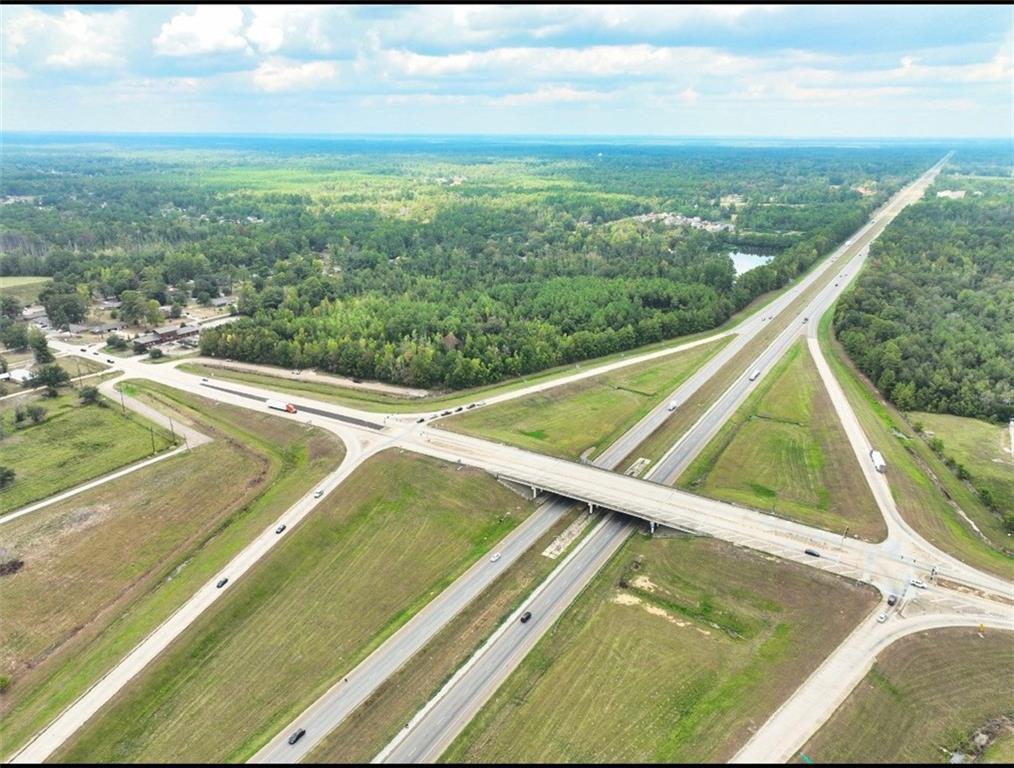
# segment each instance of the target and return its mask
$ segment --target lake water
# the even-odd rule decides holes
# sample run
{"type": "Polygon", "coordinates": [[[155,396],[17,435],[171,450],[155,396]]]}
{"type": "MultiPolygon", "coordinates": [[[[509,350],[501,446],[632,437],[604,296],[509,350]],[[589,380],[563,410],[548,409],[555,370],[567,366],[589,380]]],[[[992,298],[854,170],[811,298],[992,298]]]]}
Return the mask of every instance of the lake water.
{"type": "Polygon", "coordinates": [[[736,274],[738,276],[750,270],[768,263],[774,256],[740,252],[737,251],[730,254],[733,261],[736,274]]]}

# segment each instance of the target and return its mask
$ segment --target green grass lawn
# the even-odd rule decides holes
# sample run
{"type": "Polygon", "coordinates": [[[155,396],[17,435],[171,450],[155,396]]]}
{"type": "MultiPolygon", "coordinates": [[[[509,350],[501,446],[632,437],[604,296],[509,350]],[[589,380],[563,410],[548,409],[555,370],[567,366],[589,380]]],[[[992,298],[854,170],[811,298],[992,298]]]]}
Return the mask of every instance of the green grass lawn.
{"type": "Polygon", "coordinates": [[[360,467],[243,580],[238,582],[171,649],[133,681],[116,702],[79,731],[57,758],[69,761],[233,761],[244,760],[415,613],[528,514],[533,507],[484,473],[393,449],[370,459],[360,467]]]}
{"type": "Polygon", "coordinates": [[[531,450],[575,460],[588,449],[595,448],[587,457],[592,458],[609,446],[730,341],[730,336],[702,346],[542,392],[528,397],[507,402],[450,418],[441,422],[441,426],[456,431],[500,441],[531,450]]]}
{"type": "Polygon", "coordinates": [[[0,420],[5,436],[2,442],[4,464],[16,472],[15,482],[0,492],[0,515],[67,489],[164,450],[173,446],[169,433],[132,413],[124,414],[107,399],[101,397],[99,403],[86,406],[80,404],[76,390],[60,390],[64,393],[55,398],[34,396],[29,400],[17,397],[18,403],[39,405],[47,409],[47,418],[35,426],[27,418],[20,428],[15,428],[13,403],[0,409],[0,420]]]}
{"type": "Polygon", "coordinates": [[[45,284],[51,281],[52,277],[38,276],[2,276],[0,280],[0,294],[13,297],[24,305],[34,303],[45,284]]]}
{"type": "Polygon", "coordinates": [[[877,600],[871,590],[798,565],[755,554],[712,539],[632,536],[473,720],[442,757],[447,762],[720,762],[728,759],[846,635],[877,600]]]}
{"type": "Polygon", "coordinates": [[[829,530],[842,531],[847,524],[852,535],[877,542],[886,537],[887,529],[804,342],[797,342],[780,362],[763,378],[762,382],[679,479],[679,487],[714,498],[738,503],[829,530]]]}
{"type": "Polygon", "coordinates": [[[819,330],[821,345],[830,367],[845,393],[871,443],[883,454],[888,467],[886,476],[899,511],[919,533],[934,545],[969,564],[1008,579],[1014,579],[1014,558],[1000,549],[1010,547],[1010,538],[1003,529],[1000,518],[985,508],[971,490],[965,487],[914,432],[904,416],[886,402],[855,368],[831,333],[832,306],[821,320],[819,330]],[[987,540],[979,537],[951,504],[958,505],[977,525],[987,540]]]}
{"type": "Polygon", "coordinates": [[[0,673],[13,677],[11,688],[0,698],[0,757],[6,758],[99,678],[216,573],[237,552],[340,463],[345,448],[333,434],[268,415],[219,403],[146,382],[130,383],[136,397],[170,411],[175,422],[192,425],[213,436],[215,441],[0,527],[0,543],[26,562],[21,570],[0,580],[0,599],[4,606],[4,621],[0,623],[0,673]]]}
{"type": "Polygon", "coordinates": [[[930,432],[944,443],[943,453],[968,468],[976,484],[981,484],[990,489],[1000,509],[1014,510],[1014,457],[1011,450],[1008,424],[998,425],[974,419],[949,415],[913,412],[907,416],[910,423],[922,422],[928,440],[930,432]]]}
{"type": "MultiPolygon", "coordinates": [[[[973,628],[949,628],[925,631],[901,639],[880,654],[873,668],[821,729],[810,740],[800,751],[818,763],[947,763],[950,751],[974,752],[970,741],[976,731],[998,717],[1014,718],[1014,687],[1011,683],[1011,671],[1014,667],[1014,633],[989,629],[982,638],[973,628]]],[[[987,758],[1012,757],[1010,731],[1006,732],[987,758]]]]}
{"type": "MultiPolygon", "coordinates": [[[[551,572],[565,555],[552,559],[541,554],[565,528],[586,511],[577,504],[477,597],[437,633],[426,646],[384,683],[317,746],[306,761],[317,763],[368,763],[439,690],[449,677],[472,656],[489,636],[551,572]]],[[[573,548],[583,538],[579,535],[568,547],[573,548]]]]}

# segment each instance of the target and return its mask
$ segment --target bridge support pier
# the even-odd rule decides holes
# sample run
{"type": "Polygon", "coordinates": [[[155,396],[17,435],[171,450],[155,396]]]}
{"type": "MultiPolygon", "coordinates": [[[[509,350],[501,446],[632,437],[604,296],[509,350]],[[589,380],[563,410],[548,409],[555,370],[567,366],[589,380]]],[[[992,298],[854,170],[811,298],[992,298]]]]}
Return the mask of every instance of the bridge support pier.
{"type": "Polygon", "coordinates": [[[595,513],[595,506],[592,502],[588,502],[588,511],[590,515],[595,513]]]}
{"type": "Polygon", "coordinates": [[[649,521],[650,527],[650,534],[653,535],[655,531],[656,527],[656,522],[654,521],[649,521]]]}

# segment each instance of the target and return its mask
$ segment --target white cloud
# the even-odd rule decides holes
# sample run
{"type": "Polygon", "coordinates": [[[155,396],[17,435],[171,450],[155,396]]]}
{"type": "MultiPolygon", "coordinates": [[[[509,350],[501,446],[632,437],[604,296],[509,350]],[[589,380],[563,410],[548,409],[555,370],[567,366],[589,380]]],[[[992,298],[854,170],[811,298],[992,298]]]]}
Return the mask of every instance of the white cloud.
{"type": "Polygon", "coordinates": [[[66,9],[59,15],[40,11],[30,7],[10,8],[6,13],[3,35],[7,55],[18,55],[23,49],[28,56],[40,57],[49,66],[61,68],[75,68],[91,66],[110,66],[122,63],[121,47],[127,24],[127,13],[123,10],[108,12],[83,13],[74,9],[66,9]]]}
{"type": "Polygon", "coordinates": [[[249,7],[253,17],[245,33],[246,38],[264,53],[274,53],[289,45],[304,43],[313,50],[322,53],[330,52],[332,48],[322,25],[328,16],[334,15],[339,9],[325,6],[282,5],[257,5],[249,7]]]}
{"type": "Polygon", "coordinates": [[[181,56],[229,52],[250,52],[250,47],[241,33],[244,20],[242,11],[239,6],[197,6],[192,14],[180,13],[162,25],[160,33],[152,42],[157,53],[170,56],[181,56]]]}
{"type": "Polygon", "coordinates": [[[593,91],[576,89],[566,85],[560,86],[547,85],[543,86],[532,92],[513,94],[491,98],[490,103],[495,106],[503,106],[507,107],[543,104],[566,103],[598,101],[606,97],[604,93],[593,91]]]}
{"type": "Polygon", "coordinates": [[[693,87],[689,87],[680,93],[680,97],[685,104],[694,105],[700,100],[700,94],[693,87]]]}
{"type": "Polygon", "coordinates": [[[333,61],[315,61],[302,63],[294,62],[277,57],[273,57],[263,62],[253,73],[253,81],[258,88],[271,92],[312,89],[320,86],[336,77],[338,73],[338,65],[333,61]]]}

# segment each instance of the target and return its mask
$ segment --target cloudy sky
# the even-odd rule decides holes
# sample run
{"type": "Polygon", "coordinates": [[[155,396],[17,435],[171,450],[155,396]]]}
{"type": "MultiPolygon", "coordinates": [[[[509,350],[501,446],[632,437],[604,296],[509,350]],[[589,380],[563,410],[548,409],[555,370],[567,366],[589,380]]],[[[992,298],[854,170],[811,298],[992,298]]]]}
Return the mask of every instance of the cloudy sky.
{"type": "Polygon", "coordinates": [[[2,96],[0,117],[5,130],[303,133],[505,133],[694,136],[1010,137],[1014,128],[1014,12],[1010,6],[677,6],[666,8],[647,6],[20,6],[2,5],[2,96]]]}

